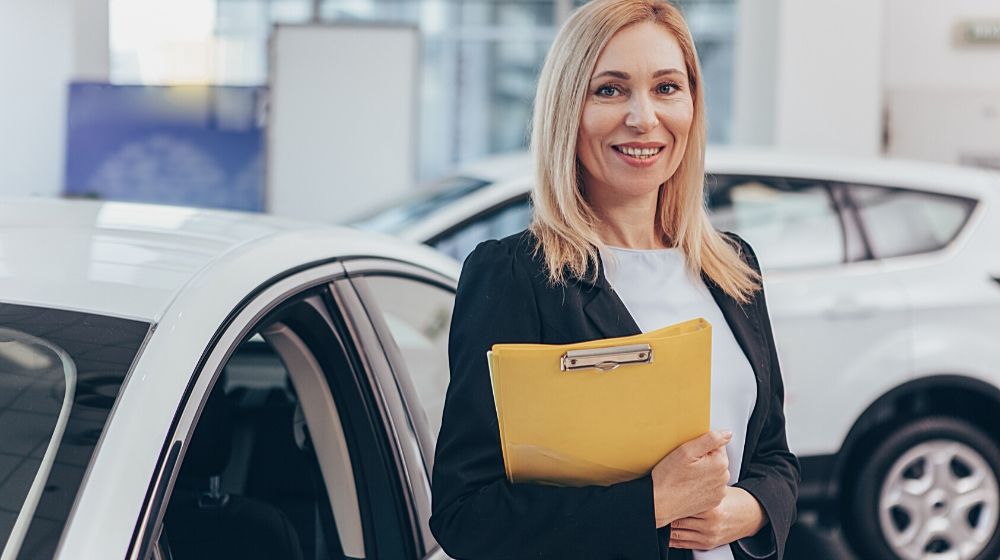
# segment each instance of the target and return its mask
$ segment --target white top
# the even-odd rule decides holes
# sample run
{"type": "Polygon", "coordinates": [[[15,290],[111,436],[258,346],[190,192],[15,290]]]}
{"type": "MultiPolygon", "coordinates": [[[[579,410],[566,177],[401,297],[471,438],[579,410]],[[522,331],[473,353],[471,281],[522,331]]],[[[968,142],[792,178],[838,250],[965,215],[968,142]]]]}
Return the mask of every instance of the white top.
{"type": "MultiPolygon", "coordinates": [[[[701,278],[686,271],[684,253],[679,249],[639,250],[610,247],[601,253],[607,279],[644,333],[701,316],[712,325],[710,422],[712,430],[730,429],[734,435],[726,448],[729,460],[730,486],[738,480],[748,424],[756,399],[756,380],[750,364],[735,338],[722,312],[701,278]]],[[[706,551],[694,551],[694,560],[734,560],[729,545],[706,551]]]]}

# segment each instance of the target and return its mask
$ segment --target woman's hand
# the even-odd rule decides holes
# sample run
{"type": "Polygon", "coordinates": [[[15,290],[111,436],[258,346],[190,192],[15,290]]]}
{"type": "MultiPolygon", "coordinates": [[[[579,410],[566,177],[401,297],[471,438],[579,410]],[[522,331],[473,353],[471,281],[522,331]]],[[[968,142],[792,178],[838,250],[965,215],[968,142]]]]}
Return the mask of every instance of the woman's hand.
{"type": "Polygon", "coordinates": [[[669,547],[700,550],[709,550],[755,534],[765,525],[765,515],[760,505],[754,497],[743,489],[735,487],[726,487],[725,497],[718,506],[693,516],[678,519],[672,523],[669,543],[669,547]]]}
{"type": "Polygon", "coordinates": [[[728,462],[725,446],[731,439],[732,435],[730,431],[712,431],[685,443],[663,458],[652,470],[655,518],[657,527],[662,527],[677,519],[688,517],[711,510],[719,506],[725,495],[729,479],[728,462]]]}

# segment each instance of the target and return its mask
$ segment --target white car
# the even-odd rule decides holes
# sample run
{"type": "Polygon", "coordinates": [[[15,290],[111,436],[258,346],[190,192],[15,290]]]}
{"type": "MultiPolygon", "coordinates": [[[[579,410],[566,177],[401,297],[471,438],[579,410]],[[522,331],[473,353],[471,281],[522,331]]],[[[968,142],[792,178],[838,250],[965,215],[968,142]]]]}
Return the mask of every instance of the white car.
{"type": "MultiPolygon", "coordinates": [[[[801,505],[822,511],[824,521],[842,520],[851,544],[863,558],[1000,558],[1000,450],[1000,216],[1000,177],[989,171],[917,163],[791,156],[773,153],[709,149],[707,203],[717,228],[739,233],[755,247],[765,273],[768,300],[786,385],[787,427],[790,447],[802,459],[801,505]]],[[[529,156],[520,153],[472,166],[409,202],[380,212],[357,224],[429,244],[461,260],[483,239],[501,237],[525,228],[531,216],[527,196],[533,181],[529,156]]]]}
{"type": "Polygon", "coordinates": [[[292,558],[445,558],[427,528],[430,509],[429,475],[447,372],[446,344],[458,264],[434,251],[368,232],[299,223],[247,214],[89,201],[0,200],[0,555],[1,559],[292,558]]]}

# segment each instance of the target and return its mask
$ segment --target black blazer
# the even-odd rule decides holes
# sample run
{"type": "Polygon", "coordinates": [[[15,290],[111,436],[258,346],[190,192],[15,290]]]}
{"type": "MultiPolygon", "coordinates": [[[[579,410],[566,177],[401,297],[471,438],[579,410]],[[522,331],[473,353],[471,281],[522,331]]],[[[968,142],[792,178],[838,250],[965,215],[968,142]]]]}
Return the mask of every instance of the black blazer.
{"type": "MultiPolygon", "coordinates": [[[[506,481],[486,353],[496,343],[544,343],[561,344],[641,333],[634,320],[606,280],[601,266],[597,283],[578,280],[564,287],[550,287],[541,256],[532,256],[535,237],[527,231],[496,241],[483,242],[467,257],[459,283],[450,332],[449,351],[451,374],[433,468],[431,530],[444,550],[454,558],[473,560],[521,558],[552,559],[666,559],[669,528],[655,529],[651,475],[606,487],[561,487],[533,484],[511,484],[506,481]]],[[[735,559],[764,558],[781,560],[790,526],[795,519],[799,463],[787,447],[783,406],[783,386],[763,292],[758,292],[750,303],[741,306],[704,276],[707,285],[749,361],[756,376],[758,396],[749,422],[738,485],[761,502],[769,523],[756,535],[731,545],[735,559]]],[[[727,234],[748,264],[760,271],[751,247],[735,234],[727,234]]],[[[691,558],[690,551],[669,550],[669,558],[691,558]]]]}

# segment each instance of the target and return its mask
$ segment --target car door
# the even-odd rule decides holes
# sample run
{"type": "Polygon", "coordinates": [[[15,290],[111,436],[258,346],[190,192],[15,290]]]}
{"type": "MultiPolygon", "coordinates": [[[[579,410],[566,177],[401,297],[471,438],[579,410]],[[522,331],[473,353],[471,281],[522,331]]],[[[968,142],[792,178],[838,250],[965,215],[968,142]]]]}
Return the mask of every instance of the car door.
{"type": "Polygon", "coordinates": [[[411,435],[397,432],[401,406],[392,373],[367,320],[358,313],[358,299],[341,263],[335,262],[301,271],[270,286],[247,303],[222,332],[193,379],[164,452],[130,558],[194,558],[236,555],[242,558],[383,558],[412,560],[423,556],[423,546],[406,471],[419,466],[420,448],[411,435]]]}
{"type": "Polygon", "coordinates": [[[708,201],[714,226],[740,234],[754,247],[765,275],[768,305],[786,387],[787,432],[791,449],[804,457],[835,454],[857,418],[874,399],[909,376],[912,369],[907,300],[898,282],[884,273],[882,263],[872,259],[857,225],[856,216],[843,201],[843,185],[831,181],[757,176],[718,176],[709,183],[708,201]]]}
{"type": "Polygon", "coordinates": [[[405,449],[409,485],[424,547],[422,552],[428,558],[446,558],[430,532],[428,523],[431,511],[430,496],[430,476],[433,466],[434,447],[439,428],[449,377],[447,346],[454,298],[455,280],[412,265],[381,260],[361,260],[346,263],[356,299],[351,317],[356,324],[363,325],[358,332],[376,338],[384,353],[377,359],[382,360],[386,381],[381,386],[389,387],[388,379],[393,379],[398,392],[387,396],[387,400],[397,401],[401,408],[393,407],[397,415],[393,420],[398,440],[405,449]]]}

